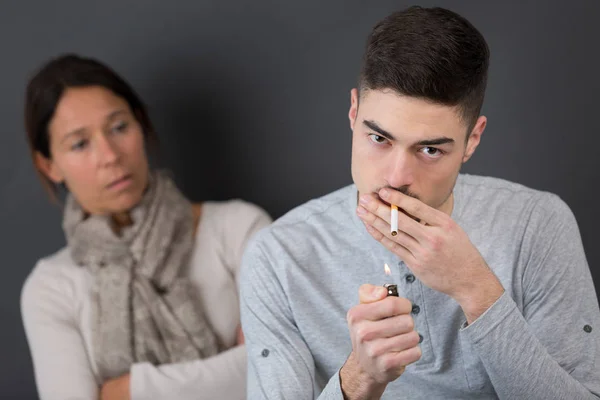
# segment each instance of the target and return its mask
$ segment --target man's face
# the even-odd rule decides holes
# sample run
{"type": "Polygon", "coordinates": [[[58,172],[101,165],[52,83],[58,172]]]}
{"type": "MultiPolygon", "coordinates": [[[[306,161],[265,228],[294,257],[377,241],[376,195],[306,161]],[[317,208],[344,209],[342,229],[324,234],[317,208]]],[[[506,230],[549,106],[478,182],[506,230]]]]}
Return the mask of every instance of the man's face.
{"type": "Polygon", "coordinates": [[[461,118],[457,108],[432,103],[419,99],[400,95],[391,90],[370,90],[363,92],[359,102],[357,90],[351,92],[350,124],[353,132],[352,149],[352,176],[360,194],[377,193],[382,187],[390,187],[415,197],[430,206],[451,213],[451,194],[462,164],[470,158],[478,144],[486,123],[486,117],[479,117],[467,141],[467,123],[461,118]]]}

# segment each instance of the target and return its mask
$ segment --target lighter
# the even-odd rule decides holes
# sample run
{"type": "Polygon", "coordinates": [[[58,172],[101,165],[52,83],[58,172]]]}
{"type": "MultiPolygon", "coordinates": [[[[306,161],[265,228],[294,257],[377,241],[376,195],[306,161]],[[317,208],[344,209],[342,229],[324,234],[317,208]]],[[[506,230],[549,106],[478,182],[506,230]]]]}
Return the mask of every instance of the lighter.
{"type": "Polygon", "coordinates": [[[387,295],[388,297],[391,296],[399,297],[397,286],[398,285],[386,283],[384,286],[387,290],[387,295]]]}

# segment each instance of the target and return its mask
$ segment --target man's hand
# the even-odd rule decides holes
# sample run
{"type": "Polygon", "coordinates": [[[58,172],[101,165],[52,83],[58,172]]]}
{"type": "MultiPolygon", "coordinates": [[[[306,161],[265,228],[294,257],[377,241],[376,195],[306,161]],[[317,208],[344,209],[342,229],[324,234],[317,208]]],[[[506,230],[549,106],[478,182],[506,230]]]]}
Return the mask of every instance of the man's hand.
{"type": "Polygon", "coordinates": [[[383,393],[388,383],[396,379],[404,372],[405,366],[418,360],[421,356],[418,333],[414,329],[414,322],[411,315],[412,304],[407,299],[395,297],[386,297],[387,289],[366,284],[360,287],[359,292],[360,304],[350,309],[347,314],[348,323],[353,349],[348,359],[340,371],[340,377],[342,389],[345,399],[379,399],[383,393]]]}
{"type": "Polygon", "coordinates": [[[130,374],[128,373],[120,377],[109,380],[104,383],[101,388],[100,395],[100,400],[130,400],[130,374]]]}
{"type": "Polygon", "coordinates": [[[399,212],[398,225],[399,232],[395,237],[390,235],[390,207],[371,194],[362,195],[357,212],[372,236],[400,258],[424,284],[453,298],[461,305],[469,323],[473,322],[501,296],[504,290],[500,282],[490,269],[481,255],[462,228],[446,214],[427,205],[418,200],[391,189],[382,189],[379,193],[380,197],[390,204],[394,204],[421,222],[399,212]]]}

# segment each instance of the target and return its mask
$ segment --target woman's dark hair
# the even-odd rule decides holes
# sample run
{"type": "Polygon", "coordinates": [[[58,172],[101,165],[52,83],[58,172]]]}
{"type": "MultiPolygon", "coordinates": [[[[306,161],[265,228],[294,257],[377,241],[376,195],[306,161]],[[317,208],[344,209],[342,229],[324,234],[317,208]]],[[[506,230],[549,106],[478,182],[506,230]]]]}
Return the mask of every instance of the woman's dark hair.
{"type": "Polygon", "coordinates": [[[146,107],[132,87],[111,68],[98,60],[69,53],[50,59],[37,71],[27,84],[25,98],[24,123],[32,159],[42,182],[52,197],[56,201],[57,187],[37,169],[36,158],[36,152],[47,158],[51,158],[49,133],[48,126],[55,112],[57,106],[65,91],[69,88],[95,86],[100,86],[109,90],[126,101],[142,128],[144,137],[147,143],[156,145],[157,139],[154,129],[148,115],[146,107]]]}

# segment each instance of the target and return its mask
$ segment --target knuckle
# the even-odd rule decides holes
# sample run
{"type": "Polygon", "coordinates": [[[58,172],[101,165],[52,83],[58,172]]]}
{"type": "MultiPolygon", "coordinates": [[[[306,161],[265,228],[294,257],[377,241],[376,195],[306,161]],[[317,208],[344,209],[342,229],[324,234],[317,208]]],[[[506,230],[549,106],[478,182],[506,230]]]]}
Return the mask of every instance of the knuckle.
{"type": "Polygon", "coordinates": [[[431,245],[434,250],[438,250],[442,247],[443,243],[443,240],[441,236],[434,234],[433,236],[432,234],[429,240],[431,245]]]}
{"type": "Polygon", "coordinates": [[[408,365],[417,361],[421,358],[421,351],[420,347],[414,347],[412,348],[407,350],[399,354],[399,362],[403,365],[408,365]]]}
{"type": "Polygon", "coordinates": [[[398,297],[391,297],[391,310],[390,314],[393,315],[401,315],[406,314],[406,302],[410,303],[410,301],[406,299],[398,297]]]}
{"type": "Polygon", "coordinates": [[[421,269],[423,264],[423,260],[427,257],[427,255],[424,249],[420,248],[413,252],[414,256],[414,260],[411,265],[412,269],[421,269]]]}
{"type": "Polygon", "coordinates": [[[376,215],[372,213],[367,213],[365,217],[365,220],[372,224],[372,223],[376,221],[376,215]]]}
{"type": "Polygon", "coordinates": [[[365,346],[365,351],[368,357],[372,359],[378,357],[380,354],[380,352],[378,348],[374,344],[370,344],[370,345],[365,346]]]}
{"type": "Polygon", "coordinates": [[[393,241],[394,245],[393,251],[398,255],[402,255],[401,254],[406,247],[406,241],[402,233],[398,233],[393,241]]]}
{"type": "Polygon", "coordinates": [[[366,345],[364,346],[363,347],[363,351],[367,358],[374,358],[373,353],[373,351],[372,346],[366,345]]]}
{"type": "Polygon", "coordinates": [[[368,329],[363,326],[361,326],[357,328],[356,333],[356,337],[359,342],[360,343],[364,343],[369,340],[370,333],[368,329]]]}
{"type": "Polygon", "coordinates": [[[431,259],[433,254],[437,252],[438,252],[439,249],[438,248],[434,248],[433,251],[426,253],[425,252],[420,260],[420,264],[425,268],[430,265],[431,265],[431,259]]]}
{"type": "Polygon", "coordinates": [[[422,212],[422,207],[417,203],[415,204],[414,204],[412,208],[413,214],[420,214],[421,210],[422,212]]]}
{"type": "Polygon", "coordinates": [[[405,315],[405,325],[407,330],[412,331],[414,330],[414,321],[411,315],[405,315]]]}
{"type": "Polygon", "coordinates": [[[356,314],[356,310],[355,308],[351,308],[347,313],[347,314],[346,318],[349,325],[354,325],[356,322],[357,318],[356,314]]]}
{"type": "Polygon", "coordinates": [[[403,310],[402,304],[404,299],[399,297],[391,296],[392,297],[388,297],[389,301],[389,314],[392,315],[398,315],[402,314],[402,308],[403,310]]]}
{"type": "Polygon", "coordinates": [[[391,296],[387,296],[389,297],[384,298],[379,306],[381,307],[380,309],[381,313],[387,316],[390,316],[395,314],[395,305],[394,300],[398,298],[391,296]]]}
{"type": "Polygon", "coordinates": [[[398,313],[401,314],[405,314],[409,313],[412,308],[412,304],[411,301],[405,298],[398,298],[398,313]]]}
{"type": "Polygon", "coordinates": [[[418,345],[420,340],[420,338],[418,332],[414,330],[412,330],[409,334],[410,346],[413,347],[418,345]]]}
{"type": "Polygon", "coordinates": [[[431,230],[427,230],[423,235],[424,235],[424,241],[428,243],[430,243],[432,242],[434,238],[434,234],[431,230]]]}
{"type": "Polygon", "coordinates": [[[414,348],[414,361],[416,361],[420,359],[422,355],[422,351],[420,346],[418,346],[414,348]]]}
{"type": "Polygon", "coordinates": [[[370,235],[374,237],[375,239],[379,241],[383,235],[381,233],[373,224],[369,221],[367,225],[366,224],[366,228],[370,235]]]}
{"type": "Polygon", "coordinates": [[[397,365],[397,360],[393,357],[383,357],[381,362],[383,370],[386,372],[396,369],[397,365]]]}

